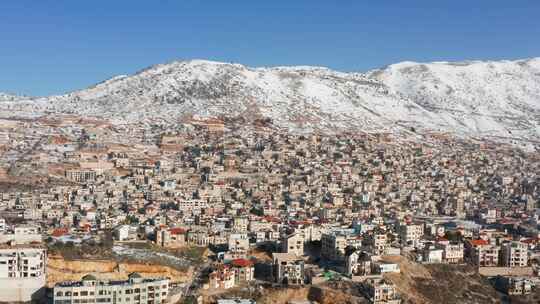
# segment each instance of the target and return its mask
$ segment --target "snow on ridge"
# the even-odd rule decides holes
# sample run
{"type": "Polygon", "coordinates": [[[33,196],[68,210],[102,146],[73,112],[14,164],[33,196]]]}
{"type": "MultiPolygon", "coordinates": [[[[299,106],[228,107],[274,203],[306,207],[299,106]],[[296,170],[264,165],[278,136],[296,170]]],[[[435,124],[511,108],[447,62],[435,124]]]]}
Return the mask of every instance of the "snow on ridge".
{"type": "Polygon", "coordinates": [[[481,61],[420,63],[407,61],[364,73],[350,73],[335,71],[327,68],[311,66],[255,68],[234,64],[196,59],[156,65],[129,76],[115,77],[89,88],[63,95],[40,99],[31,110],[104,117],[116,121],[134,122],[155,117],[161,120],[175,121],[184,114],[208,116],[227,115],[243,115],[251,118],[261,116],[270,118],[277,126],[297,130],[332,130],[336,128],[395,131],[412,129],[451,132],[464,136],[482,137],[487,136],[509,137],[527,140],[538,140],[540,133],[540,57],[513,61],[481,61]]]}
{"type": "Polygon", "coordinates": [[[3,102],[22,101],[27,100],[31,100],[36,98],[34,97],[27,96],[25,95],[18,95],[4,92],[0,92],[0,101],[3,102]]]}

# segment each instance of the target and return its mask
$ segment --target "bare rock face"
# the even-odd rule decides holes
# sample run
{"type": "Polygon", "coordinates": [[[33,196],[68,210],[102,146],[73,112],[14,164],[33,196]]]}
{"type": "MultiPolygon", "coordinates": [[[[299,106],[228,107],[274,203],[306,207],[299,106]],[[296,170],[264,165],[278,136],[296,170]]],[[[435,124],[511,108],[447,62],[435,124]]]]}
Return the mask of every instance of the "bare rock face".
{"type": "Polygon", "coordinates": [[[77,281],[87,274],[95,275],[97,278],[105,280],[126,280],[129,274],[135,272],[139,273],[144,277],[168,277],[172,279],[172,282],[186,282],[192,275],[191,270],[183,272],[168,266],[126,262],[119,262],[111,260],[67,260],[59,256],[49,256],[47,267],[47,285],[52,286],[58,282],[67,281],[77,281]]]}
{"type": "Polygon", "coordinates": [[[240,65],[198,60],[176,62],[154,66],[130,76],[118,76],[89,88],[64,95],[33,99],[14,97],[1,98],[0,109],[4,114],[24,116],[63,113],[107,118],[116,123],[142,122],[176,123],[185,115],[244,117],[248,119],[268,119],[277,126],[298,131],[333,131],[337,129],[372,131],[404,132],[425,130],[455,133],[461,136],[538,141],[540,129],[540,58],[526,60],[489,62],[478,61],[455,63],[443,62],[427,63],[403,62],[365,73],[344,73],[317,67],[292,67],[252,68],[240,65]]]}

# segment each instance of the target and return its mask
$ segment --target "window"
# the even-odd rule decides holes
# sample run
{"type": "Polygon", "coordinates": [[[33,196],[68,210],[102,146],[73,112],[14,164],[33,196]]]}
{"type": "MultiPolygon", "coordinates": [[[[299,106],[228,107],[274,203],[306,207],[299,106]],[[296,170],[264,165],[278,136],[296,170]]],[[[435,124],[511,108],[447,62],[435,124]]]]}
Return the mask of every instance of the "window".
{"type": "Polygon", "coordinates": [[[56,293],[56,296],[60,296],[59,297],[63,296],[63,292],[60,291],[56,293]]]}

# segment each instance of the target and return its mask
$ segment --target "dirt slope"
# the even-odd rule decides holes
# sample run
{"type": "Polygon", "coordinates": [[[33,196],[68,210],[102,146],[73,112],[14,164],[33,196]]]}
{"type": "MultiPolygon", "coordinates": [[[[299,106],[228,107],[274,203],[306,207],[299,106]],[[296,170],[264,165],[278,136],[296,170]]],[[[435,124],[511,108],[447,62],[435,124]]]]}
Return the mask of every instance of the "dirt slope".
{"type": "Polygon", "coordinates": [[[182,282],[186,281],[191,277],[192,273],[191,268],[188,272],[183,272],[167,266],[127,262],[118,262],[111,260],[67,260],[60,256],[49,256],[48,260],[47,275],[47,285],[51,286],[60,281],[69,281],[80,280],[85,274],[92,274],[101,279],[114,280],[120,280],[127,279],[128,274],[134,272],[138,272],[144,277],[169,277],[174,282],[182,282]]]}

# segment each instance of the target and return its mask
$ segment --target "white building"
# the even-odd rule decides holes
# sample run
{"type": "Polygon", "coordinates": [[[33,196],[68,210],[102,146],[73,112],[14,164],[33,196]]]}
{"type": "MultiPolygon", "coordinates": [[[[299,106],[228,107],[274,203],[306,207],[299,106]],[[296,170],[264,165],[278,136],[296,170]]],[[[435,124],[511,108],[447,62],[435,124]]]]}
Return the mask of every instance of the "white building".
{"type": "Polygon", "coordinates": [[[418,247],[416,246],[418,246],[421,239],[424,234],[424,229],[423,224],[418,223],[420,224],[408,224],[400,226],[399,235],[400,235],[401,243],[406,246],[418,247]]]}
{"type": "Polygon", "coordinates": [[[19,225],[10,230],[6,230],[0,234],[0,244],[8,243],[12,242],[13,243],[18,244],[41,243],[42,239],[39,227],[35,226],[27,225],[19,225]]]}
{"type": "Polygon", "coordinates": [[[504,266],[509,267],[526,267],[528,263],[528,248],[527,244],[521,242],[515,241],[503,244],[502,249],[502,257],[504,266]]]}
{"type": "Polygon", "coordinates": [[[130,225],[120,225],[114,229],[114,235],[116,240],[120,241],[124,241],[129,239],[130,237],[130,225]]]}
{"type": "Polygon", "coordinates": [[[304,238],[301,234],[297,233],[292,233],[294,234],[287,235],[282,238],[282,252],[294,254],[298,256],[303,256],[304,254],[304,238]]]}
{"type": "Polygon", "coordinates": [[[81,281],[75,282],[64,282],[56,284],[53,290],[54,304],[89,303],[101,303],[105,304],[120,303],[156,304],[161,303],[167,303],[167,299],[169,290],[169,278],[144,279],[137,273],[131,273],[127,281],[102,281],[91,275],[84,276],[81,281]]]}
{"type": "Polygon", "coordinates": [[[379,263],[375,266],[377,273],[383,274],[384,273],[400,273],[400,269],[398,264],[396,263],[379,263]]]}
{"type": "Polygon", "coordinates": [[[396,289],[395,285],[391,282],[384,279],[367,279],[363,284],[363,291],[372,304],[397,304],[401,303],[401,298],[396,289]]]}
{"type": "Polygon", "coordinates": [[[34,299],[41,299],[44,295],[44,290],[46,274],[46,250],[40,246],[30,245],[0,245],[0,302],[28,302],[34,299]]]}
{"type": "Polygon", "coordinates": [[[442,263],[443,261],[443,256],[444,252],[443,249],[437,248],[434,246],[429,246],[423,250],[423,261],[427,263],[442,263]]]}
{"type": "Polygon", "coordinates": [[[2,233],[6,231],[7,229],[7,225],[5,219],[1,218],[0,219],[0,233],[2,233]]]}
{"type": "Polygon", "coordinates": [[[296,285],[304,283],[305,276],[304,261],[300,258],[294,254],[284,253],[273,253],[274,277],[277,283],[289,285],[296,285]]]}
{"type": "Polygon", "coordinates": [[[229,237],[228,243],[229,247],[229,251],[236,253],[244,253],[248,251],[249,249],[249,239],[247,234],[245,233],[232,233],[229,237]]]}
{"type": "Polygon", "coordinates": [[[321,252],[322,256],[328,259],[333,260],[343,260],[345,256],[345,249],[348,245],[346,236],[342,234],[338,233],[324,233],[321,238],[321,252]]]}
{"type": "Polygon", "coordinates": [[[453,243],[443,244],[438,247],[442,247],[443,251],[443,258],[444,262],[452,264],[461,263],[463,262],[464,258],[464,247],[463,243],[459,242],[457,243],[453,243]]]}

